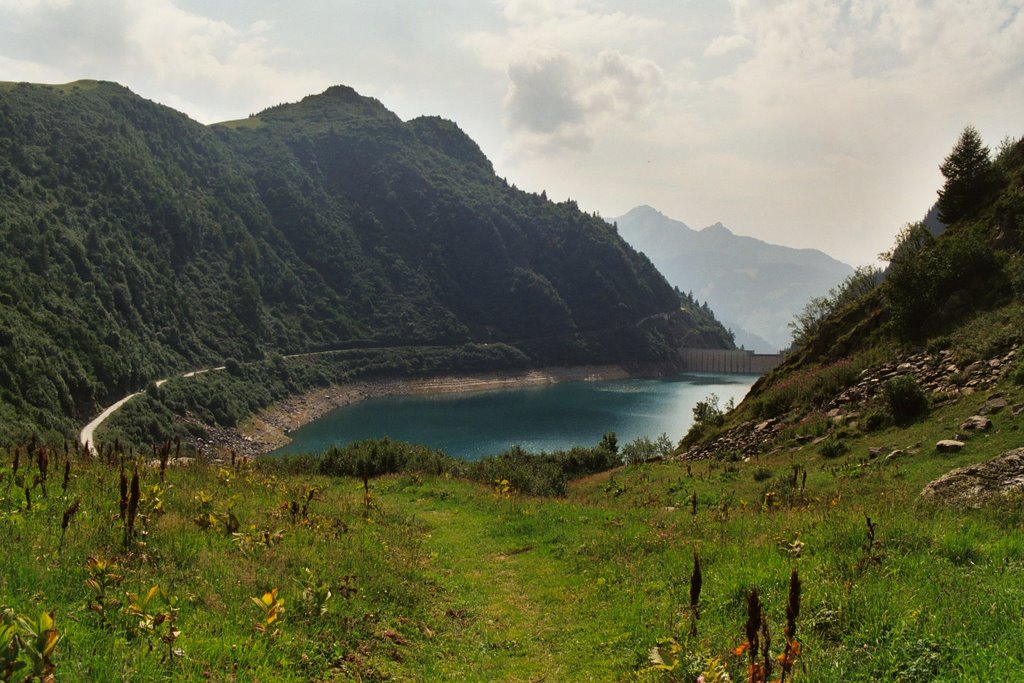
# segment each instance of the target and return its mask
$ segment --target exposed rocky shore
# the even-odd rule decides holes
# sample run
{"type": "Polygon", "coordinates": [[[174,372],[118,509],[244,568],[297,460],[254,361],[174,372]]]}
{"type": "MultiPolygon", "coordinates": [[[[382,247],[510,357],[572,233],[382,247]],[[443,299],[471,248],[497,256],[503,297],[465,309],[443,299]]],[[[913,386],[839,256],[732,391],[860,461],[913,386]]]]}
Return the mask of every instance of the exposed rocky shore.
{"type": "Polygon", "coordinates": [[[331,411],[371,398],[404,395],[420,395],[474,392],[562,382],[612,380],[652,374],[632,372],[618,365],[553,367],[514,373],[484,373],[423,378],[368,380],[335,386],[290,397],[249,418],[237,429],[225,429],[205,426],[210,439],[194,444],[198,450],[210,453],[224,453],[232,451],[237,455],[251,457],[272,451],[289,443],[291,432],[322,417],[331,411]]]}

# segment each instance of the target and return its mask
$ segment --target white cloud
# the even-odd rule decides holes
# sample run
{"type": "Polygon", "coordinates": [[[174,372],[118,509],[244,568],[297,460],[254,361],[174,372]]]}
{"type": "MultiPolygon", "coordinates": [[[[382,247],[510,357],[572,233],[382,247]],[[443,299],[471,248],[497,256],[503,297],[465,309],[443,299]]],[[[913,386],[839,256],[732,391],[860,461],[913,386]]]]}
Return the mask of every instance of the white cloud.
{"type": "Polygon", "coordinates": [[[61,9],[70,6],[73,0],[0,0],[0,11],[21,15],[31,14],[42,9],[61,9]]]}
{"type": "Polygon", "coordinates": [[[751,43],[747,37],[739,34],[717,36],[709,43],[704,52],[705,57],[717,57],[732,53],[749,47],[751,43]]]}
{"type": "Polygon", "coordinates": [[[13,25],[8,31],[34,34],[33,44],[20,42],[15,34],[5,50],[20,49],[20,54],[7,53],[3,58],[21,65],[17,72],[28,74],[17,78],[34,78],[33,74],[52,72],[66,73],[69,62],[79,71],[69,78],[90,77],[119,81],[147,96],[189,107],[189,113],[209,122],[225,116],[238,116],[280,101],[282,97],[297,98],[328,86],[329,82],[318,70],[295,72],[275,65],[281,51],[268,39],[270,25],[262,20],[240,27],[182,10],[169,0],[37,0],[26,5],[8,2],[0,6],[0,22],[5,12],[13,25]]]}
{"type": "Polygon", "coordinates": [[[503,4],[504,30],[477,32],[464,36],[462,44],[474,53],[483,66],[507,75],[506,124],[513,137],[510,145],[520,152],[556,152],[568,149],[589,151],[598,132],[610,123],[625,121],[647,110],[664,87],[663,71],[653,60],[617,49],[632,45],[664,24],[658,20],[606,9],[586,0],[506,0],[503,4]]]}
{"type": "Polygon", "coordinates": [[[533,53],[509,65],[510,88],[506,100],[508,126],[512,132],[526,135],[517,139],[517,143],[536,151],[557,151],[565,148],[588,152],[592,145],[594,137],[606,126],[629,120],[646,111],[663,86],[662,70],[649,60],[623,55],[614,51],[603,51],[592,57],[581,57],[562,52],[533,53]]]}

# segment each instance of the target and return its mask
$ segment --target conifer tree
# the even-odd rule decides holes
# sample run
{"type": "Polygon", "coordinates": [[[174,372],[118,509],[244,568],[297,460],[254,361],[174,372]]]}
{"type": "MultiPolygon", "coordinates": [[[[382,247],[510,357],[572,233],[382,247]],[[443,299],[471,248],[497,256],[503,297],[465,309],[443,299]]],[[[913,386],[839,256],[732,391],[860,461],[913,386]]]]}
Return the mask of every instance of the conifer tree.
{"type": "Polygon", "coordinates": [[[992,165],[989,156],[989,149],[983,143],[979,133],[973,126],[966,126],[953,149],[940,166],[941,171],[946,180],[945,184],[939,192],[939,218],[943,223],[950,224],[965,216],[984,195],[990,184],[992,172],[992,165]]]}

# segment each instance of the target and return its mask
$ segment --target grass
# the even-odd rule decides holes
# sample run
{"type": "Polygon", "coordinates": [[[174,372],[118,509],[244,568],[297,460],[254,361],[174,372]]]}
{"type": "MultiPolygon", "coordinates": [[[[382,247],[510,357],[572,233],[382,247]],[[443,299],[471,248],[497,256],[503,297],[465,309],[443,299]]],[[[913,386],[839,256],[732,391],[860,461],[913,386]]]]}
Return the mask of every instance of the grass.
{"type": "MultiPolygon", "coordinates": [[[[58,680],[203,680],[207,672],[220,681],[234,674],[240,680],[694,680],[717,658],[736,680],[746,680],[745,660],[730,653],[743,639],[747,591],[756,585],[773,635],[773,653],[780,653],[789,575],[797,567],[803,586],[797,679],[821,681],[1013,680],[1024,661],[1019,615],[1024,614],[1024,500],[1015,497],[992,509],[957,511],[927,506],[916,498],[924,483],[954,467],[983,460],[1021,444],[1021,421],[1005,411],[993,416],[993,430],[973,437],[959,454],[936,454],[930,447],[981,406],[987,396],[976,394],[934,410],[925,422],[844,437],[850,453],[825,460],[814,445],[779,447],[749,462],[649,463],[620,468],[572,482],[564,498],[535,498],[455,478],[398,473],[371,481],[372,507],[366,516],[360,479],[278,472],[256,465],[170,467],[162,484],[158,468],[143,465],[138,540],[124,549],[116,466],[72,458],[68,491],[61,492],[62,453],[51,453],[46,496],[36,487],[31,512],[11,476],[11,454],[0,454],[0,531],[6,540],[0,564],[0,603],[30,617],[53,610],[60,639],[52,656],[58,680]],[[176,639],[167,644],[165,621],[151,631],[126,612],[130,593],[143,596],[156,584],[175,604],[153,597],[150,614],[175,614],[176,639]],[[89,557],[115,562],[120,580],[106,593],[114,602],[97,611],[87,563],[89,557]],[[704,573],[697,636],[690,636],[689,576],[697,549],[704,573]],[[673,671],[654,671],[647,660],[649,650],[669,636],[681,645],[673,671]],[[263,613],[251,601],[277,588],[284,616],[257,631],[263,613]],[[893,461],[868,458],[869,447],[917,449],[893,461]],[[302,598],[312,584],[325,585],[333,595],[319,606],[302,598]],[[58,553],[62,515],[75,500],[82,501],[58,553]],[[808,475],[803,492],[792,486],[793,464],[802,464],[808,475]],[[307,501],[310,487],[317,487],[304,518],[290,511],[290,501],[307,501]],[[217,520],[205,530],[193,520],[207,511],[217,520]],[[226,532],[230,512],[239,523],[235,535],[226,532]],[[866,518],[875,526],[875,543],[869,546],[866,518]]],[[[21,451],[20,473],[30,482],[38,467],[21,451]]],[[[1014,401],[1024,400],[1024,390],[1008,381],[1000,389],[1014,401]]]]}

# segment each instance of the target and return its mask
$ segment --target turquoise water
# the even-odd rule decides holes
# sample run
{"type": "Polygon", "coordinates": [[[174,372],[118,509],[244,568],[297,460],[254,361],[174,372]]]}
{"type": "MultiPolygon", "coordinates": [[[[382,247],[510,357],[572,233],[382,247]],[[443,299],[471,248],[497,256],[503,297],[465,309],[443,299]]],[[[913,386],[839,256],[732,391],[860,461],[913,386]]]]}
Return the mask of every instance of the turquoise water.
{"type": "Polygon", "coordinates": [[[723,405],[731,397],[738,403],[758,377],[750,375],[724,375],[693,373],[662,379],[638,379],[568,383],[470,393],[377,398],[341,408],[292,433],[293,442],[275,453],[321,452],[332,444],[341,445],[364,439],[385,437],[439,448],[454,456],[472,460],[519,445],[529,451],[553,450],[598,443],[605,432],[615,431],[621,444],[643,435],[653,439],[665,432],[676,442],[692,425],[692,407],[713,392],[719,396],[723,405]]]}

